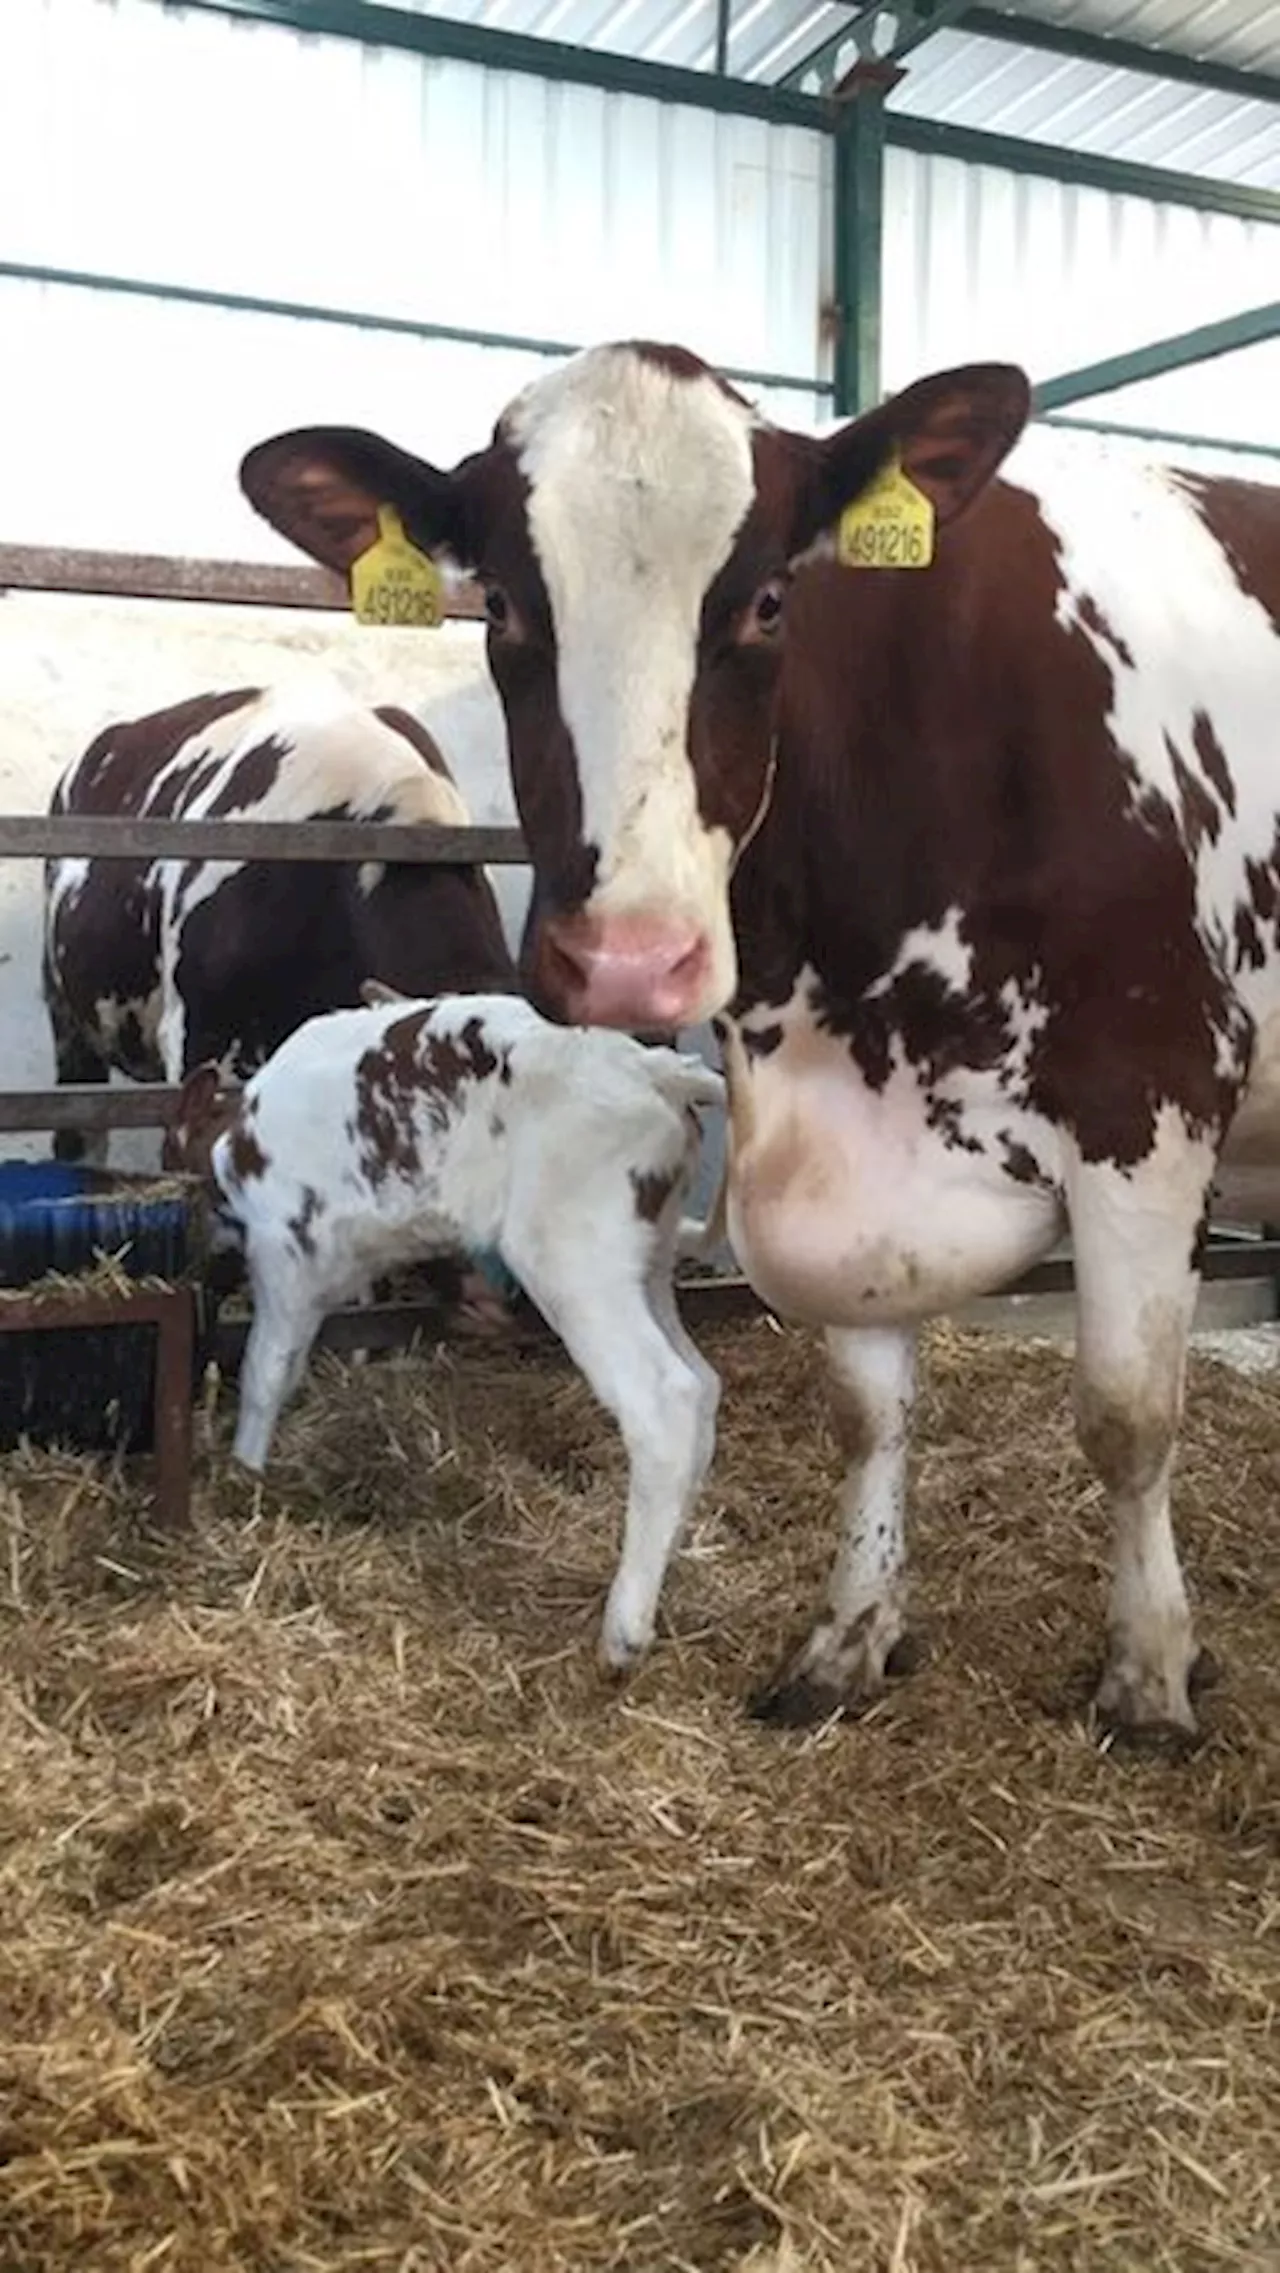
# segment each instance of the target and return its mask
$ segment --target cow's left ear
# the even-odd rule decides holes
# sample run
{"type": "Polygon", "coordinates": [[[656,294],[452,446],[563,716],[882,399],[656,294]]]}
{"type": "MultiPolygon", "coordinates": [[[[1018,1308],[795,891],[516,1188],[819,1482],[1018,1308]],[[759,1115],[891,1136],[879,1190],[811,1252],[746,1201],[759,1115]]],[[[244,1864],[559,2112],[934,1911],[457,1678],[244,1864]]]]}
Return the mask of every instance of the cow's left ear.
{"type": "Polygon", "coordinates": [[[393,506],[410,538],[427,553],[446,553],[461,567],[469,567],[460,486],[456,478],[365,430],[322,427],[286,432],[256,446],[244,458],[238,471],[242,490],[255,510],[301,551],[346,577],[353,563],[379,538],[378,506],[393,506]]]}
{"type": "Polygon", "coordinates": [[[817,443],[800,507],[793,548],[798,556],[833,532],[838,519],[897,455],[902,470],[931,503],[939,526],[956,518],[986,486],[1021,433],[1030,410],[1031,384],[1021,368],[1000,363],[967,366],[923,379],[817,443]]]}

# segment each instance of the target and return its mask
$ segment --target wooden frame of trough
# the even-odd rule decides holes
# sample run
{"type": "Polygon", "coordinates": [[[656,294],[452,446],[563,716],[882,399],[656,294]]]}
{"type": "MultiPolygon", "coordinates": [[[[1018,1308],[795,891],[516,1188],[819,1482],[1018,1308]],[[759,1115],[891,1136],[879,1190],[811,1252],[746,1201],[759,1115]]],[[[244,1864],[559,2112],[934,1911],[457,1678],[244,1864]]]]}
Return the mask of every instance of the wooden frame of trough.
{"type": "MultiPolygon", "coordinates": [[[[519,830],[493,827],[451,828],[370,823],[147,820],[48,814],[0,817],[0,859],[60,856],[134,859],[193,858],[316,861],[524,864],[528,855],[519,830]]],[[[75,595],[349,612],[350,600],[342,580],[324,569],[0,544],[0,588],[75,595]]],[[[0,1135],[77,1126],[100,1130],[164,1127],[173,1111],[178,1089],[162,1084],[122,1088],[68,1085],[48,1090],[0,1090],[0,1135]]],[[[421,1330],[440,1331],[440,1316],[431,1305],[395,1303],[336,1313],[326,1323],[319,1340],[330,1348],[400,1347],[421,1330]]],[[[1280,1279],[1280,1235],[1219,1227],[1209,1236],[1201,1273],[1204,1282],[1280,1279]]],[[[762,1307],[744,1278],[721,1276],[682,1281],[681,1299],[704,1316],[759,1315],[762,1307]]],[[[1075,1284],[1070,1253],[1054,1254],[996,1293],[1003,1297],[1070,1292],[1075,1284]]],[[[445,593],[446,617],[475,622],[483,612],[475,586],[462,580],[445,593]]],[[[237,1356],[244,1330],[228,1324],[218,1335],[229,1356],[237,1356]]]]}

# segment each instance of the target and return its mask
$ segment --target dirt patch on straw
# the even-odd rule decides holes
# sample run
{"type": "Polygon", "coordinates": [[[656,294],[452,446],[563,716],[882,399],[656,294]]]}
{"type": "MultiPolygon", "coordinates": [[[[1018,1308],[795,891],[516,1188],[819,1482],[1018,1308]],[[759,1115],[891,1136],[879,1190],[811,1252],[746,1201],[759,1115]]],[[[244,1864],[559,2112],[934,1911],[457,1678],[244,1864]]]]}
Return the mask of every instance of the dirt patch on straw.
{"type": "Polygon", "coordinates": [[[1181,1531],[1204,1632],[1225,1664],[1200,1752],[1183,1764],[1100,1751],[1083,1710],[1100,1638],[1104,1547],[1098,1498],[1071,1440],[1064,1362],[1054,1352],[940,1333],[931,1338],[916,1466],[915,1558],[924,1668],[864,1721],[799,1737],[754,1727],[741,1704],[803,1622],[832,1550],[835,1467],[812,1341],[759,1324],[704,1337],[727,1382],[721,1449],[705,1508],[669,1583],[664,1638],[629,1690],[611,1693],[594,1672],[593,1640],[614,1552],[622,1456],[581,1384],[554,1356],[473,1350],[345,1372],[327,1363],[283,1432],[271,1485],[257,1495],[225,1466],[226,1415],[212,1416],[192,1534],[156,1537],[133,1490],[73,1459],[14,1458],[0,1466],[0,2262],[7,2270],[544,2273],[560,2268],[940,2273],[1280,2266],[1280,1679],[1280,1412],[1275,1385],[1195,1367],[1179,1492],[1181,1531]]]}

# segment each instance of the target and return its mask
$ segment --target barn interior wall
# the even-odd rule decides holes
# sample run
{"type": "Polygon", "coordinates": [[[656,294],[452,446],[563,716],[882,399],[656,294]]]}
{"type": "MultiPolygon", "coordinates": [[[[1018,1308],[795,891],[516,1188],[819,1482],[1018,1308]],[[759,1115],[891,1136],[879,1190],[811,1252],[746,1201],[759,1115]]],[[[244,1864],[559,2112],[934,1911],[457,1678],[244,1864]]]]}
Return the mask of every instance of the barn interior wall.
{"type": "MultiPolygon", "coordinates": [[[[0,86],[14,94],[0,139],[0,263],[176,285],[572,344],[618,335],[685,339],[717,363],[808,378],[822,372],[819,309],[824,292],[823,137],[808,131],[220,17],[160,9],[150,0],[37,0],[0,11],[0,86]]],[[[540,356],[9,278],[0,287],[0,328],[24,348],[7,366],[0,480],[9,540],[281,558],[288,554],[238,500],[234,468],[248,444],[276,427],[328,420],[380,425],[445,463],[475,447],[511,393],[545,366],[540,356]]],[[[820,400],[800,389],[770,399],[778,414],[808,422],[820,400]]]]}
{"type": "MultiPolygon", "coordinates": [[[[884,206],[884,384],[891,389],[926,371],[972,357],[1006,357],[1022,363],[1037,382],[1280,298],[1280,227],[891,148],[886,159],[884,206]]],[[[1280,437],[1274,413],[1280,390],[1279,340],[1072,405],[1071,412],[1108,421],[1276,446],[1275,461],[1198,452],[1178,455],[1252,478],[1280,478],[1280,437]]]]}

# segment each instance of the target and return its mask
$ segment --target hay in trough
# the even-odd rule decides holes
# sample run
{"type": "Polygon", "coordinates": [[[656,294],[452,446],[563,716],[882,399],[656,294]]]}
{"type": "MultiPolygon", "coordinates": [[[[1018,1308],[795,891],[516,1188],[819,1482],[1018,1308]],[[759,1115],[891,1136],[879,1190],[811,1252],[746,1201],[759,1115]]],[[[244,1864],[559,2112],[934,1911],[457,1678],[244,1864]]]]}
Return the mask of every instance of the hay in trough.
{"type": "Polygon", "coordinates": [[[942,1331],[930,1337],[917,1460],[916,1580],[924,1666],[863,1721],[796,1735],[755,1727],[741,1707],[803,1621],[831,1554],[835,1473],[813,1340],[760,1323],[704,1336],[727,1381],[720,1455],[704,1508],[668,1586],[664,1638],[628,1689],[604,1686],[592,1650],[614,1548],[622,1457],[611,1430],[556,1352],[466,1349],[347,1372],[326,1361],[282,1433],[272,1479],[260,1489],[228,1470],[226,1414],[211,1407],[192,1532],[158,1537],[133,1486],[76,1460],[17,1455],[0,1469],[0,2265],[128,2273],[414,2273],[650,2273],[1086,2273],[1280,2266],[1280,1739],[1277,1389],[1202,1363],[1194,1370],[1178,1502],[1203,1629],[1224,1664],[1200,1751],[1180,1763],[1102,1748],[1085,1710],[1102,1617],[1099,1497],[1075,1452],[1060,1356],[942,1331]]]}

